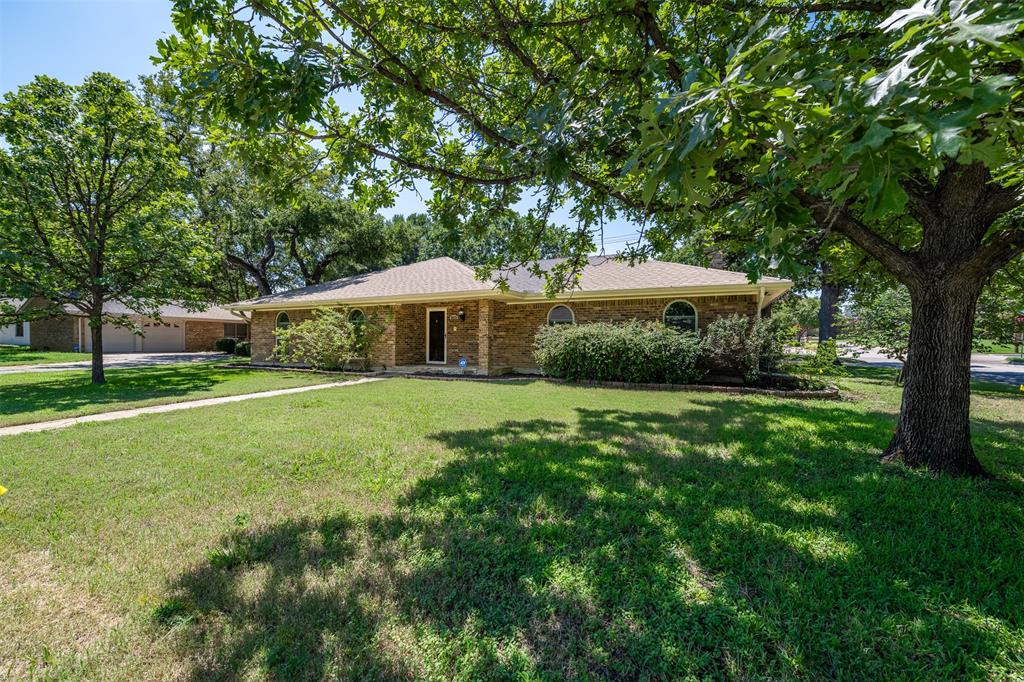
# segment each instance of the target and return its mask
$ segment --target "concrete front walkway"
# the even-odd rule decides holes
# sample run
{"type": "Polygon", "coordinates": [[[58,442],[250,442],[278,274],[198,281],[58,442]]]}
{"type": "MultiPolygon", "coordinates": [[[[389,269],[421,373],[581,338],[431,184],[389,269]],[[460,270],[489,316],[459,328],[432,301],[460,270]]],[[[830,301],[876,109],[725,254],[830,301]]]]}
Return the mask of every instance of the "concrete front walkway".
{"type": "Polygon", "coordinates": [[[380,377],[363,377],[355,380],[268,391],[166,404],[107,412],[63,419],[4,427],[0,428],[0,437],[25,433],[61,429],[80,423],[110,421],[148,414],[162,413],[262,398],[272,397],[378,381],[380,377]]]}

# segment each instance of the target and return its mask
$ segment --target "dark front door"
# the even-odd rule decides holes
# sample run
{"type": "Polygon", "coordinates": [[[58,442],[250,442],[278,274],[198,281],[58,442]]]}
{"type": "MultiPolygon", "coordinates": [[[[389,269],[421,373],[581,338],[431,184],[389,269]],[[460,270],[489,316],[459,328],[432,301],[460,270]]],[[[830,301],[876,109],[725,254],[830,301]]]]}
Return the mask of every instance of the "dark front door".
{"type": "Polygon", "coordinates": [[[428,311],[427,362],[445,363],[446,358],[445,341],[446,323],[445,319],[447,311],[439,310],[437,311],[428,311]]]}

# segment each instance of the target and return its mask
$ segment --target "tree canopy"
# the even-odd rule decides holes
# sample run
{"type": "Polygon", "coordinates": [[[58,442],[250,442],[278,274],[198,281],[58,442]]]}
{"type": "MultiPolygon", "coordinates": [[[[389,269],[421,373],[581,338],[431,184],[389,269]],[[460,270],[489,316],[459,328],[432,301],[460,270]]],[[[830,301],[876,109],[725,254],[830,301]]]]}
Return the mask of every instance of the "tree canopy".
{"type": "Polygon", "coordinates": [[[129,85],[107,74],[95,73],[78,87],[43,76],[5,96],[0,112],[0,290],[19,298],[42,297],[51,303],[34,311],[39,315],[62,314],[69,305],[88,317],[93,336],[93,382],[103,382],[101,325],[108,322],[128,326],[126,317],[105,313],[103,304],[115,300],[140,313],[157,316],[160,306],[172,301],[199,307],[198,292],[179,276],[183,271],[201,273],[210,265],[210,242],[208,233],[186,220],[188,204],[182,185],[185,172],[155,113],[140,101],[129,85]]]}

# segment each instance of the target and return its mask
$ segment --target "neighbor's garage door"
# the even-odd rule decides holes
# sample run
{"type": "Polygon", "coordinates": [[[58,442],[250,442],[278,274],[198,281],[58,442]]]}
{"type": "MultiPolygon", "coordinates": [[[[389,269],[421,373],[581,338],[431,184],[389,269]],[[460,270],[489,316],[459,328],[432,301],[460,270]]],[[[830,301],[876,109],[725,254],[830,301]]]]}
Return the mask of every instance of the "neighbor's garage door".
{"type": "MultiPolygon", "coordinates": [[[[134,333],[128,329],[107,324],[102,326],[102,335],[103,349],[104,353],[129,353],[135,351],[136,337],[134,333]]],[[[91,340],[91,336],[88,326],[83,325],[84,331],[84,348],[85,352],[90,352],[92,347],[91,340]]]]}
{"type": "Polygon", "coordinates": [[[184,327],[182,323],[166,322],[161,323],[155,322],[144,323],[142,329],[144,336],[141,341],[141,351],[146,352],[183,352],[185,348],[184,327]]]}

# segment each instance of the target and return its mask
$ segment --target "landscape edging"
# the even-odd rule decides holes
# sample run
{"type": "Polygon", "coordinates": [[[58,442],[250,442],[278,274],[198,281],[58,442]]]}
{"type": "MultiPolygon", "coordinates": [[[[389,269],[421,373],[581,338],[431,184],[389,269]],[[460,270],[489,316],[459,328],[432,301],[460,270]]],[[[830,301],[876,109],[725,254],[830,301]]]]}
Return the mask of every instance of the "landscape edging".
{"type": "Polygon", "coordinates": [[[342,374],[396,378],[412,378],[445,381],[465,381],[506,382],[536,380],[572,386],[659,391],[686,391],[729,394],[760,395],[783,398],[835,400],[841,397],[839,389],[833,385],[823,389],[796,389],[792,390],[759,388],[746,386],[728,386],[709,384],[638,383],[615,381],[578,381],[538,375],[506,375],[490,376],[447,374],[414,374],[384,370],[367,372],[363,371],[327,371],[301,367],[266,364],[252,365],[239,363],[226,365],[232,368],[259,369],[273,371],[293,371],[326,374],[342,374]]]}

